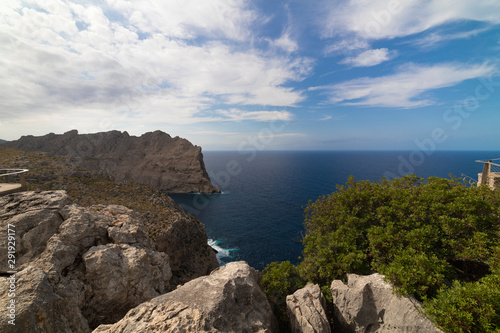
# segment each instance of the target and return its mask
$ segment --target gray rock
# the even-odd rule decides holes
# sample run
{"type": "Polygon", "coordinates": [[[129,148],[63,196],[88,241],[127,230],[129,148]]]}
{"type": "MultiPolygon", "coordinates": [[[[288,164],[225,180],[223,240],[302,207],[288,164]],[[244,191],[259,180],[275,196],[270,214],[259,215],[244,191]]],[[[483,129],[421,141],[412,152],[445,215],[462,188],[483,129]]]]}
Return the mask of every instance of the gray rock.
{"type": "Polygon", "coordinates": [[[210,273],[219,266],[214,250],[207,244],[206,226],[203,223],[191,217],[180,215],[161,230],[155,240],[157,250],[168,254],[170,259],[170,265],[174,276],[172,282],[175,284],[182,284],[193,279],[210,273]]]}
{"type": "Polygon", "coordinates": [[[6,277],[0,277],[0,301],[2,305],[0,308],[0,331],[7,333],[48,332],[59,332],[63,333],[82,332],[89,332],[90,330],[87,321],[82,315],[77,306],[54,292],[53,287],[49,281],[46,274],[42,269],[32,266],[28,266],[15,275],[14,297],[9,297],[11,280],[6,277]],[[11,300],[15,301],[14,317],[7,306],[11,300]]]}
{"type": "Polygon", "coordinates": [[[113,178],[117,181],[129,181],[154,186],[169,193],[190,193],[195,192],[208,193],[219,192],[218,188],[212,185],[209,177],[206,171],[200,147],[192,145],[188,140],[177,137],[173,138],[167,134],[160,131],[150,132],[139,137],[131,136],[126,132],[113,131],[93,134],[80,134],[75,130],[62,134],[63,135],[50,134],[38,137],[30,136],[24,136],[17,140],[6,143],[2,146],[21,150],[46,152],[53,155],[66,156],[69,162],[80,169],[98,171],[113,178]]]}
{"type": "Polygon", "coordinates": [[[83,310],[92,327],[105,321],[113,322],[123,317],[127,311],[145,301],[165,293],[169,288],[169,281],[172,275],[168,262],[168,257],[165,253],[161,253],[147,249],[136,248],[127,244],[108,244],[93,247],[83,255],[83,259],[85,267],[86,291],[87,303],[83,310]]]}
{"type": "Polygon", "coordinates": [[[34,192],[23,192],[8,196],[0,197],[0,220],[4,221],[0,225],[0,272],[12,271],[8,266],[8,262],[9,228],[11,234],[15,239],[16,252],[15,259],[15,266],[17,270],[21,270],[21,267],[40,255],[49,240],[57,231],[63,220],[59,212],[60,209],[70,202],[70,200],[65,191],[50,191],[41,195],[34,192]],[[11,225],[10,229],[7,224],[11,225]]]}
{"type": "Polygon", "coordinates": [[[293,294],[287,296],[286,301],[288,314],[290,321],[291,329],[293,333],[330,333],[331,330],[326,313],[326,301],[318,285],[309,283],[303,288],[298,290],[293,294]]]}
{"type": "Polygon", "coordinates": [[[47,191],[42,195],[37,192],[30,191],[28,192],[23,192],[12,195],[1,197],[0,214],[0,218],[7,218],[19,214],[20,212],[27,213],[31,211],[36,211],[48,209],[51,210],[58,210],[70,203],[71,200],[65,191],[47,191]]]}
{"type": "Polygon", "coordinates": [[[101,325],[93,333],[110,333],[114,332],[131,333],[140,332],[144,333],[151,332],[222,332],[227,333],[278,332],[277,323],[266,297],[259,285],[260,273],[243,262],[232,262],[214,271],[209,276],[201,277],[191,281],[171,292],[148,301],[129,311],[123,319],[112,325],[101,325]]]}
{"type": "Polygon", "coordinates": [[[335,315],[340,323],[342,329],[347,332],[373,333],[392,332],[418,333],[429,332],[441,332],[429,319],[422,314],[422,307],[417,301],[406,297],[401,297],[394,294],[392,286],[384,280],[383,275],[375,274],[367,276],[361,276],[349,273],[347,286],[340,280],[333,281],[331,286],[335,315]]]}
{"type": "MultiPolygon", "coordinates": [[[[113,323],[135,306],[170,290],[171,271],[167,254],[156,250],[153,243],[144,232],[143,222],[136,213],[123,206],[94,206],[87,208],[71,205],[65,191],[51,192],[26,192],[0,197],[0,215],[2,219],[0,235],[3,247],[7,242],[7,228],[15,231],[16,262],[13,267],[5,266],[7,256],[2,264],[3,272],[16,271],[16,326],[10,325],[6,319],[9,309],[0,306],[0,332],[88,332],[102,323],[113,323]]],[[[7,277],[0,280],[0,304],[8,304],[12,298],[7,277]]],[[[8,249],[2,248],[2,255],[6,254],[8,249]]]]}

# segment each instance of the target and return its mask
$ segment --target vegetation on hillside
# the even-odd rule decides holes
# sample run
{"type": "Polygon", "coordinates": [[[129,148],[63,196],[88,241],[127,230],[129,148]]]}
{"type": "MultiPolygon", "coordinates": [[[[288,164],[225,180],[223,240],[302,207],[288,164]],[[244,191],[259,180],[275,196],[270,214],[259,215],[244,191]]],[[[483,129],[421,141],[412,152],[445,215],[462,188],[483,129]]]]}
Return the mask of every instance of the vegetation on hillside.
{"type": "MultiPolygon", "coordinates": [[[[109,205],[113,204],[125,206],[143,215],[146,231],[153,238],[158,234],[159,230],[178,218],[180,213],[187,218],[194,218],[177,209],[178,205],[167,195],[151,186],[132,183],[115,182],[106,176],[95,172],[81,170],[76,166],[69,163],[65,157],[50,156],[44,153],[22,151],[0,147],[0,168],[18,168],[29,169],[26,178],[28,190],[66,190],[73,202],[82,206],[87,206],[101,204],[109,205]]],[[[0,182],[18,182],[18,179],[0,179],[0,182]]]]}
{"type": "MultiPolygon", "coordinates": [[[[378,182],[361,181],[355,182],[351,177],[346,185],[338,187],[338,191],[309,204],[305,211],[305,230],[303,258],[297,268],[302,282],[309,281],[320,284],[325,292],[333,279],[345,279],[347,273],[367,274],[378,272],[385,275],[387,280],[392,283],[399,294],[410,294],[423,301],[427,314],[447,332],[500,332],[500,191],[493,191],[485,186],[471,187],[457,178],[445,179],[433,177],[426,180],[411,175],[391,181],[385,180],[378,182]]],[[[285,273],[294,269],[273,263],[264,270],[264,287],[269,296],[289,292],[290,280],[285,273]],[[282,276],[281,283],[268,283],[267,275],[282,276]]],[[[276,308],[284,304],[274,301],[276,308]]]]}

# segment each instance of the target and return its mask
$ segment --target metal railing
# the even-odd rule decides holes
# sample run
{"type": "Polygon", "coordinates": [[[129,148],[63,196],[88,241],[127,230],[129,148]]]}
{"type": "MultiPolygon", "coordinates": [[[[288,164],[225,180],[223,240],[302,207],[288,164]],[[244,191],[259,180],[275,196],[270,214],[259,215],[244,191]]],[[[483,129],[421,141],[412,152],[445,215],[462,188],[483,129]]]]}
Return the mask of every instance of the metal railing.
{"type": "Polygon", "coordinates": [[[491,162],[494,161],[499,160],[500,162],[500,158],[495,158],[497,159],[483,160],[477,160],[474,162],[483,163],[489,163],[490,165],[500,167],[500,164],[495,163],[491,162]]]}
{"type": "Polygon", "coordinates": [[[27,187],[26,182],[25,176],[24,174],[30,170],[27,169],[0,169],[0,177],[8,176],[19,175],[21,187],[22,190],[26,190],[27,187]]]}
{"type": "MultiPolygon", "coordinates": [[[[488,184],[490,176],[490,174],[496,174],[500,173],[500,164],[492,162],[500,160],[500,158],[496,158],[498,159],[481,160],[477,160],[474,162],[482,163],[484,164],[482,173],[480,181],[478,181],[478,183],[483,184],[488,184]]],[[[496,186],[494,185],[493,185],[494,188],[496,186]]]]}

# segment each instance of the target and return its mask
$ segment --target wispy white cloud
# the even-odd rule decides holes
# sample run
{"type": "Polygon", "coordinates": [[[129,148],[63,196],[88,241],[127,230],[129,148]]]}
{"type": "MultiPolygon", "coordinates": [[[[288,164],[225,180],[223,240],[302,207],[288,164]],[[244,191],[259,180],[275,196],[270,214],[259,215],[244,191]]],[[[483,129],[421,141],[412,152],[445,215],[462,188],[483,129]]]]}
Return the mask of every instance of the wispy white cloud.
{"type": "Polygon", "coordinates": [[[235,109],[227,109],[223,110],[218,110],[215,112],[223,118],[215,118],[218,120],[228,120],[235,121],[252,120],[266,122],[281,120],[282,121],[290,121],[293,117],[291,113],[287,111],[246,111],[235,109]]]}
{"type": "MultiPolygon", "coordinates": [[[[260,133],[256,132],[235,132],[215,131],[189,131],[189,133],[200,135],[220,136],[243,139],[250,137],[258,137],[260,133]]],[[[283,133],[272,133],[273,138],[294,137],[305,137],[308,135],[304,133],[292,132],[287,132],[283,133]]]]}
{"type": "Polygon", "coordinates": [[[352,37],[345,39],[337,41],[326,46],[324,50],[325,55],[336,54],[349,54],[355,51],[362,50],[370,48],[370,43],[365,39],[360,38],[353,35],[352,37]]]}
{"type": "Polygon", "coordinates": [[[110,10],[125,18],[127,25],[131,25],[143,33],[155,34],[159,33],[165,36],[186,39],[196,38],[201,35],[213,37],[222,37],[239,40],[249,37],[251,33],[250,27],[256,22],[265,20],[261,14],[251,8],[249,0],[214,0],[210,1],[188,0],[180,0],[158,1],[153,0],[139,1],[117,0],[106,0],[110,10]]]}
{"type": "Polygon", "coordinates": [[[390,51],[386,48],[382,48],[380,49],[373,49],[365,51],[361,53],[354,57],[349,57],[342,60],[340,63],[350,65],[354,67],[367,67],[374,66],[397,57],[397,52],[393,51],[390,51]]]}
{"type": "Polygon", "coordinates": [[[352,105],[375,107],[391,107],[414,108],[434,104],[435,101],[419,97],[424,93],[436,89],[454,86],[466,80],[490,75],[496,71],[496,67],[485,64],[479,65],[447,64],[423,65],[410,64],[400,67],[395,74],[373,78],[360,78],[334,85],[312,88],[325,90],[331,103],[341,103],[352,105]]]}
{"type": "Polygon", "coordinates": [[[444,42],[459,39],[465,39],[475,37],[480,34],[490,29],[488,26],[487,28],[473,29],[475,30],[453,33],[444,33],[434,32],[427,35],[421,38],[407,42],[410,44],[426,48],[428,47],[432,47],[442,42],[444,42]]]}
{"type": "Polygon", "coordinates": [[[281,49],[289,53],[292,53],[297,51],[299,47],[298,46],[297,42],[293,39],[292,38],[290,33],[288,30],[283,33],[281,37],[275,40],[272,40],[271,43],[272,45],[281,49]]]}
{"type": "Polygon", "coordinates": [[[288,5],[285,5],[285,10],[287,14],[287,24],[282,30],[281,36],[278,38],[273,40],[271,39],[267,39],[270,44],[274,47],[286,51],[284,52],[292,53],[298,51],[299,47],[297,41],[292,37],[293,25],[293,21],[291,13],[289,9],[288,5]]]}
{"type": "Polygon", "coordinates": [[[399,37],[411,35],[450,22],[462,20],[471,20],[483,22],[500,23],[500,1],[469,1],[435,0],[426,1],[414,0],[398,1],[374,0],[370,1],[362,0],[349,0],[340,4],[336,2],[331,4],[325,11],[322,23],[323,36],[327,38],[350,33],[354,33],[367,39],[382,39],[399,37]]]}
{"type": "Polygon", "coordinates": [[[320,121],[324,121],[329,120],[333,118],[331,115],[327,115],[323,116],[320,120],[320,121]]]}
{"type": "Polygon", "coordinates": [[[205,135],[209,135],[226,136],[230,136],[241,135],[241,133],[239,132],[228,132],[224,131],[206,130],[202,130],[200,131],[189,131],[189,133],[205,135]]]}
{"type": "Polygon", "coordinates": [[[308,135],[304,133],[274,133],[273,136],[274,138],[289,137],[307,137],[308,135]]]}

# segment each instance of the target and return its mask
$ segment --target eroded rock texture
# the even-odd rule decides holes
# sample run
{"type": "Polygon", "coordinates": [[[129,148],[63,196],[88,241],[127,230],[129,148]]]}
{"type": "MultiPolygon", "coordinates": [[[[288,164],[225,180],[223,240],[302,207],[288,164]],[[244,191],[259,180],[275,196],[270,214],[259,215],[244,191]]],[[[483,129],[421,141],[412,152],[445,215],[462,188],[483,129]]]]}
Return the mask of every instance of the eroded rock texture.
{"type": "Polygon", "coordinates": [[[137,214],[123,206],[94,206],[85,208],[70,204],[70,200],[64,191],[26,192],[0,197],[0,273],[0,304],[8,304],[13,297],[9,296],[13,277],[15,282],[15,326],[9,324],[9,309],[0,306],[0,332],[87,332],[102,323],[112,323],[119,319],[130,309],[145,301],[169,291],[172,274],[167,254],[156,250],[154,245],[144,232],[143,222],[137,214]],[[8,228],[15,237],[16,258],[15,267],[8,266],[8,228]],[[14,270],[19,273],[15,274],[7,273],[14,270]]]}
{"type": "Polygon", "coordinates": [[[389,332],[422,333],[429,332],[441,332],[431,321],[422,314],[422,308],[418,302],[409,298],[395,295],[391,285],[385,281],[382,275],[376,274],[361,276],[349,273],[347,285],[339,280],[333,281],[331,285],[335,315],[340,323],[342,332],[376,333],[389,332]]]}
{"type": "Polygon", "coordinates": [[[297,290],[293,295],[288,295],[286,299],[288,315],[290,320],[291,329],[293,333],[330,333],[331,331],[330,325],[326,313],[326,301],[318,285],[308,283],[304,288],[297,290]]]}
{"type": "Polygon", "coordinates": [[[266,297],[259,285],[260,273],[244,262],[232,262],[214,271],[208,276],[201,277],[191,281],[171,292],[148,301],[129,311],[123,319],[112,325],[103,325],[97,328],[93,333],[107,333],[120,332],[125,333],[146,332],[222,332],[227,333],[278,332],[277,323],[266,297]]]}

